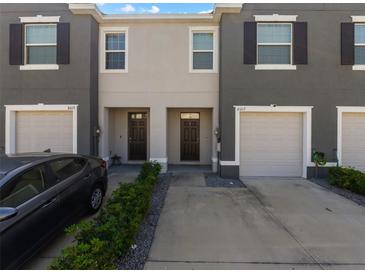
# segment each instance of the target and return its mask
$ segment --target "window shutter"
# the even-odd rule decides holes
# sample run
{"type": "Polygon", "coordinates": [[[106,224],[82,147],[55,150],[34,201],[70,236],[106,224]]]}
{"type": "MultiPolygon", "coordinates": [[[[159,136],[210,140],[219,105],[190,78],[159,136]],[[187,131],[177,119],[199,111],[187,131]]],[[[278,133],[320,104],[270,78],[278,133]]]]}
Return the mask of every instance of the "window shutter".
{"type": "Polygon", "coordinates": [[[57,26],[57,64],[69,64],[70,62],[70,24],[68,23],[58,23],[57,26]]]}
{"type": "Polygon", "coordinates": [[[352,23],[341,23],[341,64],[344,65],[353,65],[354,63],[354,24],[352,23]]]}
{"type": "Polygon", "coordinates": [[[257,23],[255,22],[244,22],[244,64],[256,64],[257,62],[257,23]]]}
{"type": "Polygon", "coordinates": [[[9,31],[9,64],[12,65],[23,65],[24,62],[23,57],[23,25],[21,24],[10,24],[9,31]]]}
{"type": "Polygon", "coordinates": [[[294,22],[293,25],[293,63],[296,64],[308,64],[307,42],[307,22],[294,22]]]}

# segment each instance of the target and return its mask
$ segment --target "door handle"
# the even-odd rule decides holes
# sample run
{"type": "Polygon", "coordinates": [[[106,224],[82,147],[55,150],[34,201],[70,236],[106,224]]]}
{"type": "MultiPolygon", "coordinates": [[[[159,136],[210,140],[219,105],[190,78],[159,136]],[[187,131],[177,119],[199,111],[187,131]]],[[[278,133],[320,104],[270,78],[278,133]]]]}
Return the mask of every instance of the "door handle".
{"type": "Polygon", "coordinates": [[[91,177],[91,173],[87,174],[85,177],[84,175],[84,179],[89,179],[91,177]]]}
{"type": "Polygon", "coordinates": [[[56,202],[57,198],[54,198],[48,201],[44,204],[43,203],[42,208],[46,208],[47,207],[55,202],[56,202]]]}

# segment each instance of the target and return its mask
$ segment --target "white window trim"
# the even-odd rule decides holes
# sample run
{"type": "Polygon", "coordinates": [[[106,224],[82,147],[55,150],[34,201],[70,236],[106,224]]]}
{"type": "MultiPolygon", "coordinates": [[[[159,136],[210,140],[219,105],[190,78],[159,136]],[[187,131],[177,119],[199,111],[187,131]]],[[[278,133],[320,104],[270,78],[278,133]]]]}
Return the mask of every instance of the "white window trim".
{"type": "Polygon", "coordinates": [[[256,59],[258,63],[259,57],[259,49],[258,51],[259,46],[267,45],[268,46],[279,46],[281,45],[290,46],[290,64],[261,64],[257,63],[255,66],[255,70],[296,70],[296,65],[293,65],[293,27],[292,23],[288,22],[284,23],[275,23],[269,22],[271,23],[262,22],[264,23],[258,23],[257,26],[258,28],[258,25],[275,25],[277,24],[290,25],[291,31],[291,42],[289,43],[261,43],[257,42],[256,49],[256,55],[257,53],[256,59]]]}
{"type": "Polygon", "coordinates": [[[254,15],[255,21],[264,22],[293,22],[297,20],[298,15],[285,15],[274,14],[270,15],[254,15]]]}
{"type": "Polygon", "coordinates": [[[72,111],[73,115],[73,153],[77,153],[77,112],[78,106],[77,104],[63,105],[52,105],[39,104],[35,105],[5,105],[5,154],[11,154],[16,152],[16,140],[15,136],[16,132],[15,133],[16,127],[16,112],[21,111],[72,111]]]}
{"type": "MultiPolygon", "coordinates": [[[[356,64],[352,66],[352,69],[355,70],[365,70],[365,64],[356,64]]],[[[365,43],[356,43],[355,42],[354,47],[364,47],[365,49],[365,43]]],[[[365,27],[365,23],[354,23],[357,25],[364,25],[365,27]]]]}
{"type": "Polygon", "coordinates": [[[365,23],[365,16],[351,16],[352,20],[352,22],[356,23],[357,22],[361,23],[361,22],[365,23]]]}
{"type": "Polygon", "coordinates": [[[255,70],[296,70],[296,65],[288,64],[259,64],[255,65],[255,70]]]}
{"type": "Polygon", "coordinates": [[[311,145],[312,129],[312,110],[313,106],[233,106],[235,109],[235,161],[220,161],[221,166],[240,166],[240,116],[241,112],[274,112],[272,113],[281,112],[286,112],[303,113],[303,160],[302,177],[307,178],[307,167],[312,166],[311,159],[311,151],[312,143],[311,145]]]}
{"type": "Polygon", "coordinates": [[[352,66],[352,70],[365,70],[365,64],[361,65],[354,65],[352,66]]]}
{"type": "MultiPolygon", "coordinates": [[[[23,39],[24,43],[23,47],[24,57],[23,62],[24,60],[24,65],[20,65],[19,68],[21,70],[58,70],[60,65],[56,64],[28,64],[27,61],[27,47],[29,47],[34,46],[32,47],[41,46],[52,46],[57,47],[57,40],[56,43],[49,43],[31,44],[27,44],[26,37],[27,31],[27,27],[30,26],[37,26],[41,24],[24,24],[24,35],[23,39]]],[[[57,34],[57,28],[56,24],[51,23],[53,24],[42,24],[43,25],[49,25],[56,26],[56,36],[57,34]]]]}
{"type": "Polygon", "coordinates": [[[338,162],[339,166],[342,166],[342,125],[343,113],[365,113],[365,106],[337,106],[337,154],[338,162]]]}
{"type": "Polygon", "coordinates": [[[27,64],[25,65],[21,65],[19,66],[19,70],[59,70],[59,65],[57,64],[27,64]]]}
{"type": "Polygon", "coordinates": [[[36,15],[38,16],[26,17],[19,17],[21,23],[56,23],[60,21],[60,16],[48,16],[36,15]]]}
{"type": "Polygon", "coordinates": [[[100,27],[100,31],[99,48],[100,48],[99,61],[100,65],[99,66],[99,73],[127,73],[128,71],[128,27],[100,27]],[[106,69],[105,66],[106,65],[105,58],[106,55],[105,44],[106,39],[105,38],[107,33],[124,33],[125,35],[125,69],[106,69]]]}
{"type": "MultiPolygon", "coordinates": [[[[219,27],[217,26],[198,26],[194,27],[189,27],[189,72],[192,73],[218,73],[218,55],[219,47],[218,49],[219,33],[218,34],[219,27]],[[213,69],[193,69],[193,34],[195,33],[212,33],[213,35],[213,69]]],[[[204,50],[203,52],[208,52],[208,50],[204,50]]]]}

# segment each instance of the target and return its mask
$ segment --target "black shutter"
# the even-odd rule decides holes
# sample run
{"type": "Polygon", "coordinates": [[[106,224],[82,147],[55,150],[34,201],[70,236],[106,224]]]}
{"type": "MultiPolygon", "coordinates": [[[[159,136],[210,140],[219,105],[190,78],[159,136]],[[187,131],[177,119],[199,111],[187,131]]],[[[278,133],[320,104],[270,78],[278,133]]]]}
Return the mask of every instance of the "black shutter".
{"type": "Polygon", "coordinates": [[[256,58],[257,54],[257,23],[255,22],[244,22],[244,64],[256,64],[257,62],[256,58]]]}
{"type": "Polygon", "coordinates": [[[68,23],[58,23],[57,26],[57,64],[69,64],[70,62],[70,24],[68,23]]]}
{"type": "Polygon", "coordinates": [[[344,65],[353,65],[354,63],[354,24],[352,23],[341,23],[341,64],[344,65]]]}
{"type": "Polygon", "coordinates": [[[9,64],[12,65],[21,65],[24,63],[23,56],[23,25],[21,24],[10,24],[9,31],[9,64]]]}
{"type": "Polygon", "coordinates": [[[293,63],[296,64],[308,64],[307,42],[307,22],[294,22],[293,25],[293,63]]]}

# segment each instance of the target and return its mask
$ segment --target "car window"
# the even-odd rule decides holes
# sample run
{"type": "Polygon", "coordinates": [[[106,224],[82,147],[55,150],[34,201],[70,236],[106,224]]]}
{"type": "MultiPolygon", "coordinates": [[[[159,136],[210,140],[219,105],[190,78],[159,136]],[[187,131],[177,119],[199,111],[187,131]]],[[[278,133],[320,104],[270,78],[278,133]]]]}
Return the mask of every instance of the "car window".
{"type": "Polygon", "coordinates": [[[67,159],[62,159],[50,162],[50,166],[52,171],[54,172],[57,177],[57,179],[62,181],[63,180],[77,173],[82,170],[86,163],[86,160],[82,158],[69,158],[67,159]]]}
{"type": "Polygon", "coordinates": [[[45,174],[45,170],[43,166],[41,166],[32,169],[26,172],[12,181],[4,185],[0,190],[0,207],[16,207],[20,205],[41,193],[46,189],[45,174]]]}

